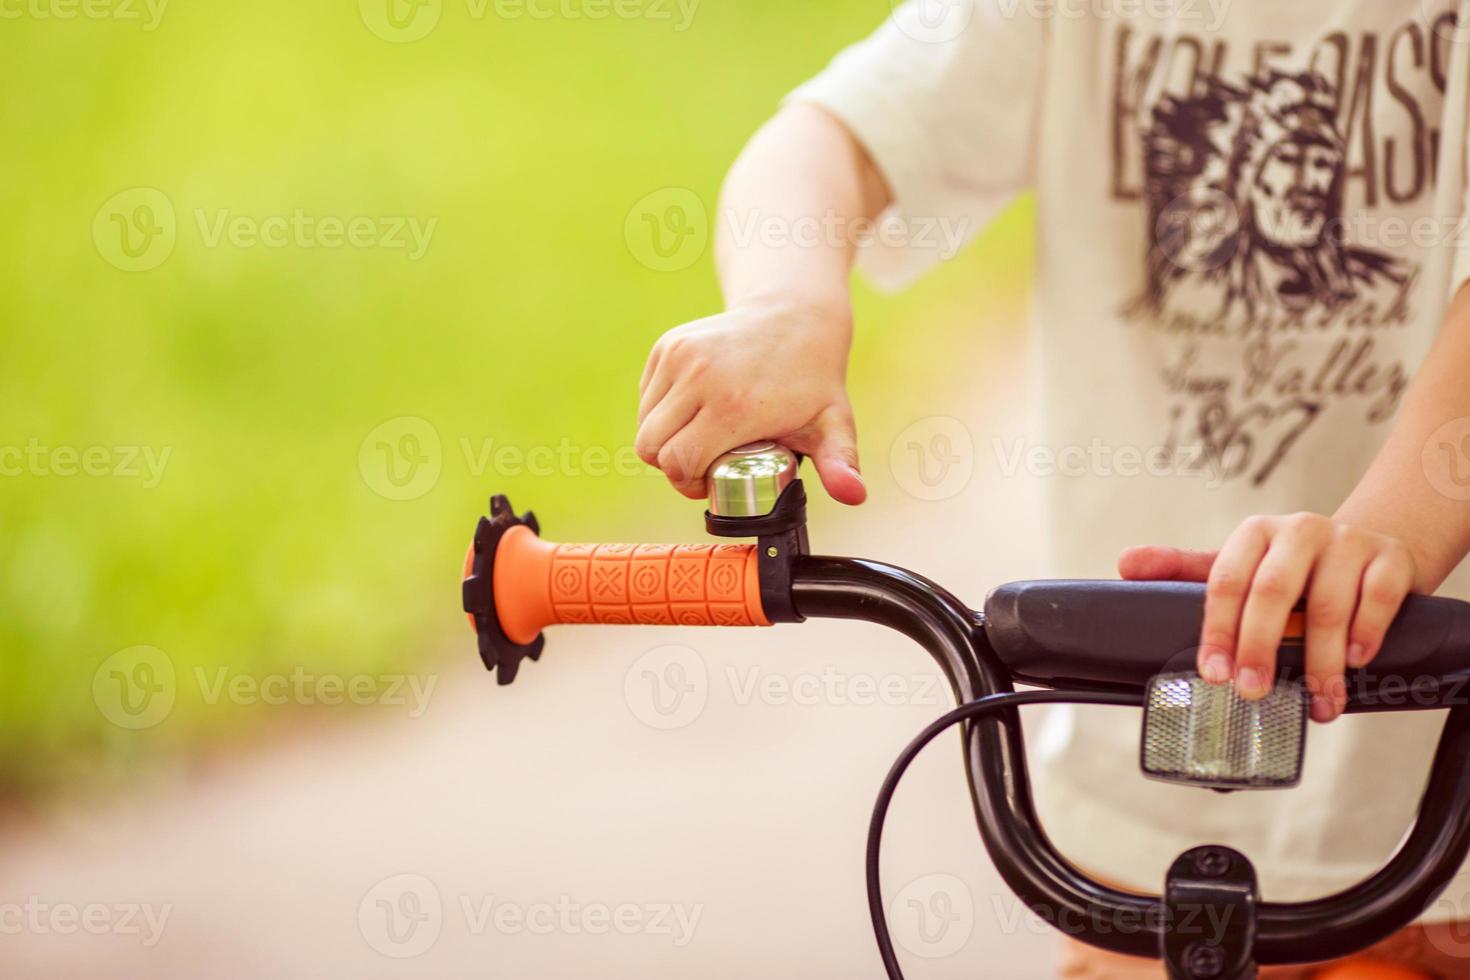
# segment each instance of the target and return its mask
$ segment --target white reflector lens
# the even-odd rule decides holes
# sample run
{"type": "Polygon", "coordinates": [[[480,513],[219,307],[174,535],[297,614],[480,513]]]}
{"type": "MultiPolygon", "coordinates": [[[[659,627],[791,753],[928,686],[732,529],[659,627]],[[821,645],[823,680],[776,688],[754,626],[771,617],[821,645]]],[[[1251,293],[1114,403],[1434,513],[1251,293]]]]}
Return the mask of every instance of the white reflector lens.
{"type": "Polygon", "coordinates": [[[1141,757],[1143,772],[1151,778],[1219,789],[1255,789],[1291,787],[1301,779],[1309,696],[1301,682],[1280,683],[1261,701],[1246,701],[1228,684],[1213,685],[1192,672],[1158,675],[1149,682],[1145,703],[1141,757]]]}

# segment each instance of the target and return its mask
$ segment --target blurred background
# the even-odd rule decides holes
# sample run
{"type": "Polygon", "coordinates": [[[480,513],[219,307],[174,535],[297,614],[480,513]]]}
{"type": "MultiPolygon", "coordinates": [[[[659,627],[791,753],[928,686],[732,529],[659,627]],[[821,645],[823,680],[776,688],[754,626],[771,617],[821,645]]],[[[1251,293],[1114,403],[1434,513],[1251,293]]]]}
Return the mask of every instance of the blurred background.
{"type": "MultiPolygon", "coordinates": [[[[703,539],[701,508],[676,496],[632,454],[637,384],[648,348],[665,329],[721,308],[707,241],[721,176],[744,142],[787,92],[889,13],[887,1],[620,0],[332,0],[328,3],[27,0],[6,7],[0,37],[4,158],[0,457],[0,910],[140,904],[173,912],[152,945],[121,928],[67,931],[45,912],[0,935],[21,975],[510,976],[739,976],[800,962],[805,975],[878,976],[859,880],[867,806],[893,754],[946,700],[915,696],[893,706],[745,698],[728,671],[761,660],[790,676],[899,672],[918,689],[931,667],[897,641],[825,625],[714,639],[692,630],[563,631],[509,689],[481,671],[458,605],[462,551],[491,491],[536,510],[551,539],[703,539]],[[654,935],[469,928],[459,912],[513,885],[521,908],[566,895],[586,906],[690,889],[705,911],[695,940],[677,948],[654,935]],[[692,649],[711,675],[708,710],[677,732],[645,724],[624,685],[632,663],[669,643],[692,649]],[[374,888],[402,873],[430,879],[446,910],[433,947],[406,954],[362,922],[374,888]],[[794,922],[784,894],[816,918],[794,922]]],[[[899,297],[859,289],[852,389],[872,501],[858,512],[814,504],[816,546],[912,564],[975,601],[999,578],[1034,573],[1024,482],[1000,479],[988,440],[998,418],[1019,432],[1032,210],[1022,200],[956,259],[899,297]],[[903,469],[902,432],[962,431],[973,477],[936,497],[903,469]],[[979,558],[952,543],[972,534],[998,544],[979,558]]],[[[976,926],[963,944],[933,952],[927,975],[1045,976],[1043,934],[994,912],[957,761],[938,749],[894,823],[894,891],[932,869],[966,881],[976,926]]]]}

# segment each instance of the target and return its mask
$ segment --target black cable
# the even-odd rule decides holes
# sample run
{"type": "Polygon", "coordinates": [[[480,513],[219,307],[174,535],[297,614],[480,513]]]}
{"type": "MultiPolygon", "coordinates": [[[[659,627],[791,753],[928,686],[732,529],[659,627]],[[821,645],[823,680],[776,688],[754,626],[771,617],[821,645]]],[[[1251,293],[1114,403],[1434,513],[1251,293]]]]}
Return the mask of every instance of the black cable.
{"type": "Polygon", "coordinates": [[[1142,694],[1064,691],[1026,691],[990,695],[965,704],[947,713],[929,725],[909,743],[892,766],[881,788],[873,809],[867,841],[866,875],[868,903],[876,941],[890,980],[903,980],[884,913],[879,866],[883,826],[899,782],[915,758],[937,736],[955,724],[992,712],[1023,705],[1053,703],[1100,704],[1137,707],[1143,704],[1142,694]]]}

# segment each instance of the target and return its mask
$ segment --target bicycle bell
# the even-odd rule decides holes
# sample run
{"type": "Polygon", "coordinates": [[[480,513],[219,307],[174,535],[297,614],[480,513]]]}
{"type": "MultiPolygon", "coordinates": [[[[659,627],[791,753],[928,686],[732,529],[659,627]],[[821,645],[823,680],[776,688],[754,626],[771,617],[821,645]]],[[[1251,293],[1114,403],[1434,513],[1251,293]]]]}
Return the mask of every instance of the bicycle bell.
{"type": "Polygon", "coordinates": [[[761,517],[772,513],[782,493],[798,476],[799,456],[790,449],[770,441],[761,441],[739,447],[718,458],[708,471],[709,512],[718,517],[761,517]]]}

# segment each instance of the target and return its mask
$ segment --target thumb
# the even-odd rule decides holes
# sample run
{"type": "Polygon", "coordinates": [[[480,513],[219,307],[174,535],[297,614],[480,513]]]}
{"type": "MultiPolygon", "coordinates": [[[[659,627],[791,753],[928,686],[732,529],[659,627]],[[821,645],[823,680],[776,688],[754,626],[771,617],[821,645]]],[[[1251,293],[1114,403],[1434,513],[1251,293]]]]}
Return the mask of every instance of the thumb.
{"type": "Polygon", "coordinates": [[[1196,551],[1164,546],[1145,545],[1127,548],[1121,554],[1118,563],[1119,575],[1126,580],[1164,580],[1205,582],[1218,551],[1196,551]]]}
{"type": "Polygon", "coordinates": [[[850,505],[858,505],[865,501],[868,494],[859,469],[854,422],[850,410],[831,408],[817,420],[817,443],[809,453],[825,490],[836,501],[850,505]]]}

